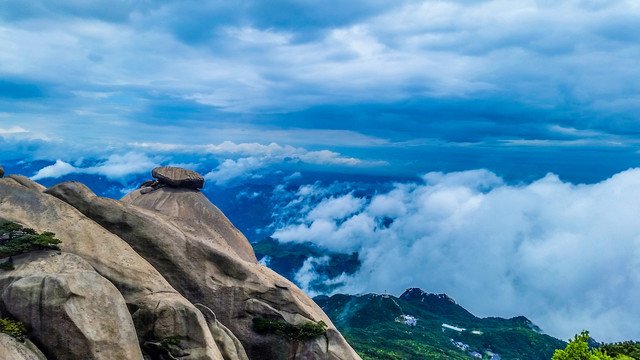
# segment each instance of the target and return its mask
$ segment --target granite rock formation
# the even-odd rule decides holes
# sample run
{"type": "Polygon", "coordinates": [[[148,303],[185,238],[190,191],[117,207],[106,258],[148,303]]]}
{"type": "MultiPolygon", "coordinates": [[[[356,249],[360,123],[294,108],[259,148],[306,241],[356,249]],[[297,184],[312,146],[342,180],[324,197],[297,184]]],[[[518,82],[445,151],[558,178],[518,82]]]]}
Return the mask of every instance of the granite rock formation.
{"type": "MultiPolygon", "coordinates": [[[[27,324],[35,293],[50,291],[41,284],[16,293],[22,279],[94,277],[102,290],[96,289],[97,303],[108,292],[114,296],[119,315],[109,321],[125,323],[120,333],[108,337],[111,342],[123,341],[131,355],[111,357],[137,359],[140,354],[145,360],[166,359],[282,360],[297,359],[358,360],[359,356],[354,352],[321,309],[303,292],[292,283],[257,262],[251,245],[226,217],[197,190],[205,181],[199,174],[185,169],[162,167],[153,170],[154,179],[120,200],[98,197],[80,182],[66,182],[46,189],[26,178],[11,175],[0,180],[0,220],[14,221],[39,232],[52,231],[61,242],[61,254],[48,252],[24,255],[16,260],[16,270],[0,272],[0,294],[15,294],[22,304],[19,309],[1,308],[2,314],[21,318],[27,324]],[[325,335],[309,340],[291,340],[279,335],[257,333],[252,326],[255,317],[297,325],[321,321],[327,324],[325,335]],[[41,261],[50,262],[45,271],[37,266],[41,261]],[[62,266],[59,262],[83,264],[70,267],[62,266]]],[[[33,332],[28,335],[48,354],[58,350],[33,332]]],[[[90,351],[91,346],[75,345],[66,350],[70,355],[56,358],[84,358],[71,355],[73,351],[90,351]]],[[[95,329],[78,327],[78,339],[90,339],[95,329]]],[[[85,295],[87,305],[77,311],[91,309],[89,293],[85,295]]],[[[85,358],[101,358],[84,354],[85,358]]]]}
{"type": "Polygon", "coordinates": [[[23,360],[48,360],[42,353],[31,341],[27,340],[23,343],[8,335],[0,333],[0,359],[23,360]]]}
{"type": "Polygon", "coordinates": [[[204,183],[204,177],[194,171],[177,167],[164,166],[162,167],[158,167],[152,170],[152,175],[159,183],[174,187],[199,189],[203,187],[204,183]]]}
{"type": "Polygon", "coordinates": [[[0,273],[0,287],[3,291],[0,299],[3,307],[9,315],[25,324],[34,340],[49,357],[61,359],[65,358],[106,360],[119,359],[142,360],[142,354],[138,345],[135,329],[124,299],[112,283],[101,276],[85,261],[76,255],[46,251],[39,251],[12,257],[16,270],[0,273]]]}

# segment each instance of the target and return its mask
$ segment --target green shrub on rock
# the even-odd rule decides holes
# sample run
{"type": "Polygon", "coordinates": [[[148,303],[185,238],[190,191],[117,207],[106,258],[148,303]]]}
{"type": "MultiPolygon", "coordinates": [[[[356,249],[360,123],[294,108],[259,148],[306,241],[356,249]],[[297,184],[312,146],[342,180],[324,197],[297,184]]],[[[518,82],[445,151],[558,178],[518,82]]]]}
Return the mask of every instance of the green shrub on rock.
{"type": "Polygon", "coordinates": [[[0,263],[0,269],[3,270],[10,271],[15,269],[13,262],[11,258],[7,259],[9,260],[0,263]]]}
{"type": "Polygon", "coordinates": [[[614,357],[616,359],[623,359],[624,357],[632,359],[640,360],[640,343],[635,342],[631,341],[622,342],[611,344],[607,344],[603,345],[600,349],[606,352],[610,356],[614,357]]]}
{"type": "Polygon", "coordinates": [[[55,234],[51,232],[45,232],[38,234],[35,230],[28,228],[24,228],[19,224],[12,222],[5,222],[0,225],[0,258],[24,253],[35,250],[48,249],[59,250],[58,244],[62,241],[55,238],[55,234]]]}
{"type": "Polygon", "coordinates": [[[13,337],[19,341],[24,343],[26,336],[26,329],[23,323],[6,318],[2,318],[0,321],[0,332],[8,335],[13,337]]]}
{"type": "Polygon", "coordinates": [[[180,341],[180,337],[178,336],[170,336],[160,340],[160,347],[170,353],[172,350],[172,346],[176,346],[179,345],[180,341]]]}
{"type": "Polygon", "coordinates": [[[274,321],[259,317],[255,317],[253,320],[253,327],[256,332],[262,334],[273,333],[277,335],[283,336],[289,340],[303,341],[312,339],[325,335],[327,326],[323,321],[313,322],[309,322],[299,325],[293,325],[283,321],[274,321]]]}

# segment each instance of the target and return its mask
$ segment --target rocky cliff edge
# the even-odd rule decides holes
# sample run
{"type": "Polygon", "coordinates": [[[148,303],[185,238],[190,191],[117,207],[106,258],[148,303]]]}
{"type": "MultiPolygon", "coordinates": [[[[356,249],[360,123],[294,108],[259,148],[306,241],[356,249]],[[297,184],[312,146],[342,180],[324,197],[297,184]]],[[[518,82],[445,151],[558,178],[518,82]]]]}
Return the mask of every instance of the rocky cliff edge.
{"type": "Polygon", "coordinates": [[[13,175],[0,179],[0,223],[11,221],[38,232],[53,232],[60,241],[60,251],[40,250],[12,257],[14,270],[0,270],[0,310],[2,317],[14,319],[27,325],[27,338],[24,344],[0,336],[0,358],[16,353],[25,359],[125,359],[163,360],[168,359],[272,360],[311,359],[352,360],[360,359],[320,308],[295,285],[257,262],[250,243],[200,191],[205,179],[193,171],[163,166],[153,170],[154,180],[147,181],[137,190],[118,200],[99,197],[80,182],[65,182],[47,189],[25,177],[13,175]],[[310,327],[317,332],[305,333],[310,327]]]}

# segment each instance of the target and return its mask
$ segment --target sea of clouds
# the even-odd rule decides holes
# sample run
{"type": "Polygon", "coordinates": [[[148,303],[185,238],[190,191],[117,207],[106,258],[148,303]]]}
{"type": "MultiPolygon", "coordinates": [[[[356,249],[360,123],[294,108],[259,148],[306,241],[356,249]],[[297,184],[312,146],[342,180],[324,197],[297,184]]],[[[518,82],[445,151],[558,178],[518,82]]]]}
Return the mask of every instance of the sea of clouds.
{"type": "MultiPolygon", "coordinates": [[[[392,189],[369,196],[341,190],[332,195],[332,190],[319,184],[301,186],[293,198],[283,209],[294,209],[299,215],[289,223],[277,225],[272,236],[282,242],[313,242],[332,251],[348,253],[359,251],[362,268],[353,276],[340,278],[345,285],[337,290],[344,293],[387,292],[398,294],[408,287],[418,286],[433,292],[446,292],[478,316],[527,316],[550,334],[565,339],[586,328],[600,342],[640,338],[640,307],[637,300],[640,292],[640,169],[629,169],[597,184],[577,185],[565,182],[552,174],[531,183],[508,184],[489,170],[479,170],[451,173],[427,173],[420,183],[396,183],[392,189]]],[[[308,265],[298,275],[303,286],[311,282],[313,275],[308,265]]]]}
{"type": "MultiPolygon", "coordinates": [[[[640,294],[640,169],[631,169],[594,184],[573,184],[551,174],[532,182],[511,183],[487,170],[478,170],[444,173],[431,171],[413,182],[381,183],[331,182],[296,185],[305,178],[298,171],[287,177],[287,172],[278,171],[282,183],[269,191],[251,192],[252,198],[271,197],[264,211],[273,213],[272,224],[262,229],[265,236],[269,234],[281,242],[311,242],[334,252],[347,253],[358,252],[362,266],[355,275],[323,280],[314,270],[328,259],[310,258],[296,276],[297,282],[312,294],[311,284],[324,280],[329,285],[340,285],[336,291],[346,293],[387,292],[399,295],[406,287],[419,287],[432,292],[444,292],[455,298],[460,304],[479,316],[527,316],[551,335],[566,339],[586,328],[599,341],[640,340],[640,308],[637,301],[640,294]]],[[[133,178],[168,160],[162,153],[151,155],[130,152],[120,155],[114,154],[99,161],[81,159],[56,162],[28,175],[37,180],[55,178],[75,173],[99,175],[115,181],[133,178]]],[[[261,177],[292,157],[289,150],[281,157],[282,148],[273,144],[265,157],[276,159],[266,166],[250,167],[216,180],[216,176],[233,167],[224,161],[213,163],[204,172],[199,164],[177,160],[169,163],[202,171],[214,185],[232,180],[249,195],[241,183],[257,176],[261,177]]],[[[239,158],[249,158],[262,154],[244,151],[239,158]]],[[[343,157],[332,152],[328,158],[342,161],[343,157]]],[[[298,148],[295,153],[306,155],[313,152],[298,148]]],[[[300,156],[296,164],[314,161],[300,156]]],[[[213,152],[225,159],[228,150],[213,152]]],[[[229,144],[233,150],[245,145],[229,144]]],[[[243,162],[234,158],[237,165],[243,162]]]]}

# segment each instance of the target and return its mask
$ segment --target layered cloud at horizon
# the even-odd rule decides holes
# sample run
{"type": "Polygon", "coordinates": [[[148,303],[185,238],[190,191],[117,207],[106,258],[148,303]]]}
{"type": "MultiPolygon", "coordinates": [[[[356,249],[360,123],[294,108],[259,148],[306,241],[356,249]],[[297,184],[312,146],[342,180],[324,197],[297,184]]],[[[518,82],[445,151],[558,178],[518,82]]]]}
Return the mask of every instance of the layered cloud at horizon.
{"type": "Polygon", "coordinates": [[[47,178],[59,178],[66,175],[73,174],[89,174],[102,175],[111,180],[117,180],[124,181],[130,176],[149,172],[149,169],[159,166],[158,159],[154,160],[143,154],[131,152],[122,155],[114,154],[110,156],[105,160],[95,165],[83,166],[81,158],[76,166],[58,159],[54,164],[45,167],[37,171],[31,178],[34,181],[47,178]]]}
{"type": "MultiPolygon", "coordinates": [[[[586,328],[600,341],[615,341],[638,338],[640,327],[635,320],[640,314],[636,300],[640,295],[640,227],[636,219],[640,206],[640,169],[631,169],[593,185],[576,185],[562,181],[552,174],[531,183],[510,185],[488,170],[478,170],[455,173],[430,173],[423,176],[421,183],[397,183],[391,191],[357,197],[353,192],[333,191],[318,185],[301,187],[296,197],[279,211],[297,213],[297,217],[274,217],[289,220],[278,224],[272,236],[282,242],[312,242],[329,250],[346,253],[358,252],[363,266],[355,276],[339,279],[346,284],[335,291],[350,293],[379,292],[401,293],[405,288],[417,286],[432,292],[445,292],[478,316],[527,316],[553,336],[568,338],[586,328]]],[[[308,266],[299,276],[308,283],[313,280],[313,273],[308,266]]]]}
{"type": "Polygon", "coordinates": [[[258,143],[235,143],[228,140],[219,144],[189,145],[154,143],[132,143],[127,145],[127,152],[112,150],[109,156],[86,157],[74,158],[73,154],[69,155],[65,161],[59,158],[55,159],[55,163],[41,168],[30,177],[34,180],[49,178],[58,178],[71,174],[91,174],[105,176],[109,179],[126,183],[128,178],[148,172],[155,167],[162,165],[179,166],[201,171],[206,179],[222,187],[232,180],[238,183],[246,179],[261,177],[265,174],[282,168],[312,166],[319,168],[357,168],[387,165],[381,161],[366,161],[351,157],[345,157],[338,153],[327,150],[310,151],[303,148],[273,143],[266,145],[258,143]],[[189,162],[178,162],[183,159],[189,162]]]}

